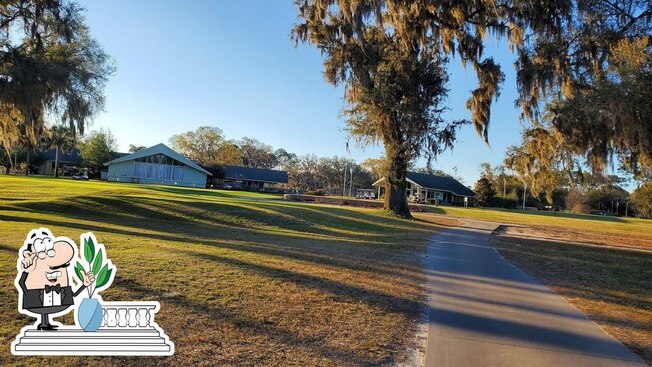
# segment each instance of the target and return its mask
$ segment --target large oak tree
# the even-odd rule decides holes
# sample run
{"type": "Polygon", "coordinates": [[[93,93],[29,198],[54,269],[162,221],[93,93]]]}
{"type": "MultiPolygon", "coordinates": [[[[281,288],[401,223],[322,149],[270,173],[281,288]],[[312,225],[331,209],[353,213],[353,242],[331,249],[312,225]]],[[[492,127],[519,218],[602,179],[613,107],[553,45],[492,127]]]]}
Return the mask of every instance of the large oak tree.
{"type": "Polygon", "coordinates": [[[292,32],[292,39],[309,43],[319,48],[324,58],[324,76],[329,83],[345,85],[346,114],[350,132],[364,142],[379,141],[384,144],[388,161],[385,208],[399,215],[409,216],[405,191],[407,166],[410,161],[421,154],[437,155],[454,143],[456,130],[464,121],[445,122],[441,116],[441,102],[447,95],[446,83],[447,79],[446,66],[448,55],[455,55],[465,65],[470,64],[478,77],[478,87],[472,91],[467,104],[475,130],[487,141],[491,103],[498,95],[503,76],[499,66],[492,59],[483,57],[483,45],[486,34],[491,34],[498,38],[507,38],[511,47],[522,48],[525,38],[560,33],[559,28],[572,11],[570,1],[533,2],[527,1],[490,1],[334,0],[295,0],[299,13],[299,20],[292,32]]]}
{"type": "MultiPolygon", "coordinates": [[[[108,78],[115,70],[112,61],[95,40],[91,38],[83,19],[81,7],[75,1],[63,0],[41,0],[37,1],[10,0],[0,3],[0,114],[0,131],[4,134],[14,134],[19,130],[24,136],[28,151],[38,144],[47,118],[68,125],[74,134],[78,132],[83,133],[87,121],[104,107],[104,88],[108,78]],[[13,128],[15,124],[20,125],[20,129],[13,128]]],[[[17,141],[18,137],[3,136],[1,140],[8,151],[13,147],[9,143],[17,141]]]]}

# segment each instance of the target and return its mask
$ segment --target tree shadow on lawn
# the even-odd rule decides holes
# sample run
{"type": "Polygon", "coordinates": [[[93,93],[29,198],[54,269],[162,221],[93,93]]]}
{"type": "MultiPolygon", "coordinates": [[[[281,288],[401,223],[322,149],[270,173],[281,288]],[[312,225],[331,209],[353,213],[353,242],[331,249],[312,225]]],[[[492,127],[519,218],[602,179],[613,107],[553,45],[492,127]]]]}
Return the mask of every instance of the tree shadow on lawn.
{"type": "Polygon", "coordinates": [[[429,229],[423,222],[420,226],[393,218],[383,218],[383,223],[378,223],[378,217],[362,212],[329,207],[319,211],[314,211],[310,208],[278,208],[274,206],[255,203],[232,204],[232,203],[181,202],[168,199],[150,199],[132,196],[128,202],[122,198],[101,198],[89,196],[83,196],[60,202],[51,201],[41,202],[28,202],[2,206],[0,210],[24,210],[36,213],[49,213],[80,220],[95,220],[120,225],[132,225],[137,218],[142,225],[166,221],[174,223],[174,225],[199,222],[203,224],[218,225],[255,231],[260,228],[268,230],[276,229],[284,232],[291,231],[300,232],[307,236],[337,236],[338,240],[356,242],[364,235],[381,239],[383,235],[396,230],[427,232],[438,229],[432,224],[429,229]]]}
{"type": "MultiPolygon", "coordinates": [[[[189,334],[195,335],[197,330],[187,329],[188,325],[201,325],[200,334],[212,340],[220,340],[220,335],[211,335],[210,323],[231,325],[241,333],[251,336],[257,335],[263,337],[276,345],[281,345],[287,348],[305,348],[320,359],[335,362],[339,364],[374,365],[390,362],[392,360],[375,360],[354,351],[326,345],[320,336],[300,335],[275,325],[274,322],[256,320],[223,307],[219,307],[189,299],[183,295],[175,294],[163,297],[161,290],[148,287],[133,279],[126,280],[118,278],[113,286],[139,300],[160,300],[163,309],[169,311],[163,321],[170,336],[177,344],[177,355],[166,359],[166,363],[175,364],[188,363],[185,354],[196,346],[189,334]]],[[[615,347],[612,342],[577,333],[571,330],[533,325],[490,317],[475,315],[467,311],[432,308],[429,312],[436,316],[430,321],[443,326],[464,329],[514,341],[531,342],[575,352],[594,354],[610,357],[615,347]]],[[[198,257],[211,262],[225,263],[301,285],[320,289],[337,295],[347,302],[363,302],[386,308],[387,312],[398,312],[414,315],[417,310],[426,306],[421,303],[363,289],[281,269],[272,269],[262,266],[245,262],[238,262],[218,256],[188,253],[189,255],[198,257]]],[[[132,360],[126,358],[114,357],[107,360],[110,364],[119,365],[129,364],[132,360]]],[[[160,358],[139,358],[139,364],[154,365],[160,363],[160,358]]],[[[528,310],[534,312],[541,312],[541,310],[528,310]]]]}
{"type": "Polygon", "coordinates": [[[251,197],[252,199],[269,198],[276,198],[280,200],[283,196],[280,194],[263,193],[243,191],[225,191],[201,188],[191,188],[155,185],[143,185],[142,187],[149,190],[179,195],[194,196],[206,196],[224,198],[238,198],[251,197]]]}
{"type": "MultiPolygon", "coordinates": [[[[160,299],[163,309],[174,308],[177,314],[173,320],[171,316],[160,319],[171,337],[177,342],[177,355],[164,360],[164,364],[180,365],[188,362],[189,358],[195,358],[186,354],[195,347],[195,342],[187,336],[198,331],[186,329],[188,324],[192,325],[196,320],[190,321],[193,317],[202,319],[200,333],[212,340],[220,337],[212,335],[211,324],[227,323],[243,334],[260,336],[268,339],[276,345],[292,348],[303,348],[319,358],[332,361],[336,364],[374,365],[392,362],[390,360],[375,360],[366,355],[354,351],[325,344],[320,337],[300,335],[279,327],[273,323],[255,320],[226,308],[214,306],[204,302],[199,302],[177,294],[163,297],[163,290],[150,288],[134,279],[125,280],[117,277],[115,287],[130,294],[131,299],[160,299]]],[[[246,269],[248,273],[256,273],[266,277],[296,284],[302,287],[313,288],[325,293],[333,294],[342,302],[360,302],[372,305],[390,313],[400,313],[411,316],[417,315],[419,310],[427,306],[421,302],[400,297],[333,280],[233,258],[183,249],[174,247],[166,249],[213,263],[246,269]]],[[[572,331],[533,326],[520,323],[473,315],[462,310],[456,311],[433,309],[429,311],[439,315],[435,322],[450,327],[460,327],[498,337],[537,342],[552,347],[569,349],[579,352],[607,355],[611,346],[600,340],[577,334],[572,331]],[[599,346],[597,351],[586,345],[599,346]],[[574,340],[571,345],[562,340],[574,340]],[[458,322],[461,318],[471,322],[458,322]]],[[[132,359],[113,357],[115,358],[89,358],[85,360],[117,365],[132,364],[132,359]]],[[[160,365],[162,361],[160,358],[138,358],[138,365],[160,365]]],[[[10,251],[11,247],[2,244],[0,249],[10,251]]],[[[13,357],[12,361],[19,362],[22,358],[13,357]]],[[[490,300],[474,300],[490,304],[490,300]]],[[[136,233],[126,232],[132,235],[143,235],[136,233]]],[[[534,312],[541,312],[541,310],[528,310],[534,312]]],[[[107,230],[98,228],[99,232],[107,230]]],[[[161,238],[168,240],[170,236],[161,238]]],[[[449,274],[453,276],[464,274],[449,274]]],[[[210,287],[206,294],[210,294],[210,287]]]]}
{"type": "Polygon", "coordinates": [[[492,237],[492,245],[513,262],[538,279],[542,279],[547,284],[571,289],[579,296],[625,306],[635,305],[642,309],[652,309],[652,285],[649,281],[652,277],[652,254],[629,251],[625,249],[604,248],[535,240],[500,235],[492,237]]]}
{"type": "MultiPolygon", "coordinates": [[[[136,230],[121,229],[91,224],[39,219],[39,225],[73,228],[83,231],[92,231],[98,236],[103,233],[134,237],[141,237],[158,240],[193,244],[231,250],[265,256],[271,256],[312,263],[318,265],[335,267],[344,270],[359,271],[392,275],[397,277],[396,282],[406,279],[419,282],[425,281],[425,275],[419,265],[407,267],[400,263],[395,261],[400,254],[389,255],[379,258],[371,259],[359,256],[355,253],[355,249],[342,255],[342,247],[350,247],[350,244],[343,245],[341,241],[315,238],[292,244],[285,235],[265,234],[255,239],[250,235],[244,240],[236,233],[221,233],[219,238],[214,238],[215,228],[195,225],[175,226],[176,232],[149,233],[136,230]],[[232,244],[226,241],[235,240],[232,244]]],[[[11,217],[0,215],[0,220],[31,223],[31,219],[11,217]]],[[[2,250],[16,252],[19,248],[13,249],[8,248],[2,250]]],[[[174,249],[172,244],[166,248],[174,249]]]]}
{"type": "MultiPolygon", "coordinates": [[[[324,345],[321,337],[309,336],[301,336],[270,323],[256,320],[223,307],[217,307],[191,300],[182,295],[176,294],[162,298],[163,292],[143,285],[136,280],[116,278],[112,288],[120,292],[122,296],[130,299],[149,300],[159,300],[162,310],[155,321],[162,323],[165,330],[175,344],[176,354],[167,358],[154,357],[23,357],[11,356],[13,363],[24,361],[28,358],[32,361],[38,360],[42,365],[56,365],[62,361],[69,365],[75,360],[114,366],[137,365],[141,366],[186,365],[196,363],[206,362],[208,356],[193,356],[192,354],[199,344],[210,344],[209,349],[215,350],[223,344],[230,344],[233,340],[225,340],[223,335],[213,333],[224,327],[237,329],[239,334],[244,334],[253,339],[264,338],[267,342],[265,347],[271,355],[276,352],[272,347],[297,348],[304,349],[315,356],[317,360],[328,361],[337,365],[375,365],[384,364],[391,361],[373,360],[363,354],[330,345],[324,345]],[[188,326],[200,326],[199,330],[188,326]],[[47,363],[45,362],[57,361],[57,363],[47,363]],[[167,316],[163,318],[163,310],[167,316]]],[[[246,363],[248,355],[240,356],[246,363]]],[[[104,299],[109,302],[113,298],[109,296],[104,299]]]]}
{"type": "MultiPolygon", "coordinates": [[[[586,214],[581,214],[562,212],[555,212],[534,210],[526,211],[515,209],[493,208],[486,208],[487,211],[491,211],[500,212],[505,214],[542,216],[554,218],[563,218],[594,221],[617,223],[628,223],[625,219],[613,216],[605,216],[586,214]]],[[[455,213],[447,213],[446,207],[441,207],[427,206],[425,210],[427,212],[444,215],[451,215],[455,216],[455,213]]],[[[473,210],[483,210],[480,208],[470,208],[473,210]]],[[[464,209],[460,207],[455,207],[455,209],[464,209]]]]}

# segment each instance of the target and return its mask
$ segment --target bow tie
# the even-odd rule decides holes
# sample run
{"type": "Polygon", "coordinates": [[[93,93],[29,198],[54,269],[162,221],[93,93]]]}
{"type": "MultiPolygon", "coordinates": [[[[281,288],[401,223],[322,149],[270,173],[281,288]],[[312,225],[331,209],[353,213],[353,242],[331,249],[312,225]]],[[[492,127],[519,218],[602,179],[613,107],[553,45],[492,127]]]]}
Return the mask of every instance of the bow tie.
{"type": "Polygon", "coordinates": [[[45,288],[45,293],[49,293],[52,291],[54,291],[59,294],[61,291],[61,286],[58,284],[54,286],[46,285],[45,288]]]}

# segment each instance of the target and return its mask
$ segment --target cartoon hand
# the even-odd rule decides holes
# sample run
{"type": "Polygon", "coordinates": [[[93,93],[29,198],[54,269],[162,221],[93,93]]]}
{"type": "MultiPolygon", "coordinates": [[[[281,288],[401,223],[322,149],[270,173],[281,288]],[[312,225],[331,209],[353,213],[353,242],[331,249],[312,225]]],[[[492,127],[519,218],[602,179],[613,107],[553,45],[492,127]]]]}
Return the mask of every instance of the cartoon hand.
{"type": "Polygon", "coordinates": [[[21,262],[23,268],[25,272],[29,273],[30,272],[36,268],[37,259],[37,255],[38,254],[34,253],[24,258],[21,262]]]}
{"type": "Polygon", "coordinates": [[[89,287],[95,280],[95,276],[93,272],[83,272],[82,270],[83,282],[84,286],[89,287]]]}

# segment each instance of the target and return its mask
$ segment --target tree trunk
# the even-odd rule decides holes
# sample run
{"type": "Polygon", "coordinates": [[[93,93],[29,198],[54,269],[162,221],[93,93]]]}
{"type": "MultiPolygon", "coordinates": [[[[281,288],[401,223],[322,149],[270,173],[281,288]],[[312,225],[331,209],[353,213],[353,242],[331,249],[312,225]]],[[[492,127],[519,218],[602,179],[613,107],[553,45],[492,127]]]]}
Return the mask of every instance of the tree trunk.
{"type": "Polygon", "coordinates": [[[406,176],[408,162],[408,158],[405,151],[402,147],[386,143],[385,145],[388,162],[388,169],[386,183],[386,189],[384,201],[384,208],[396,215],[409,218],[411,216],[407,200],[406,189],[407,185],[406,176]]]}
{"type": "Polygon", "coordinates": [[[7,148],[6,150],[8,159],[7,161],[7,165],[5,173],[8,174],[10,173],[10,169],[14,167],[14,164],[12,160],[11,153],[7,148]]]}
{"type": "Polygon", "coordinates": [[[55,168],[54,166],[55,174],[55,178],[59,178],[58,173],[59,153],[59,147],[57,146],[54,148],[56,149],[55,158],[55,168]]]}
{"type": "Polygon", "coordinates": [[[29,144],[26,153],[26,170],[25,175],[29,175],[29,165],[30,153],[30,149],[29,144]]]}

